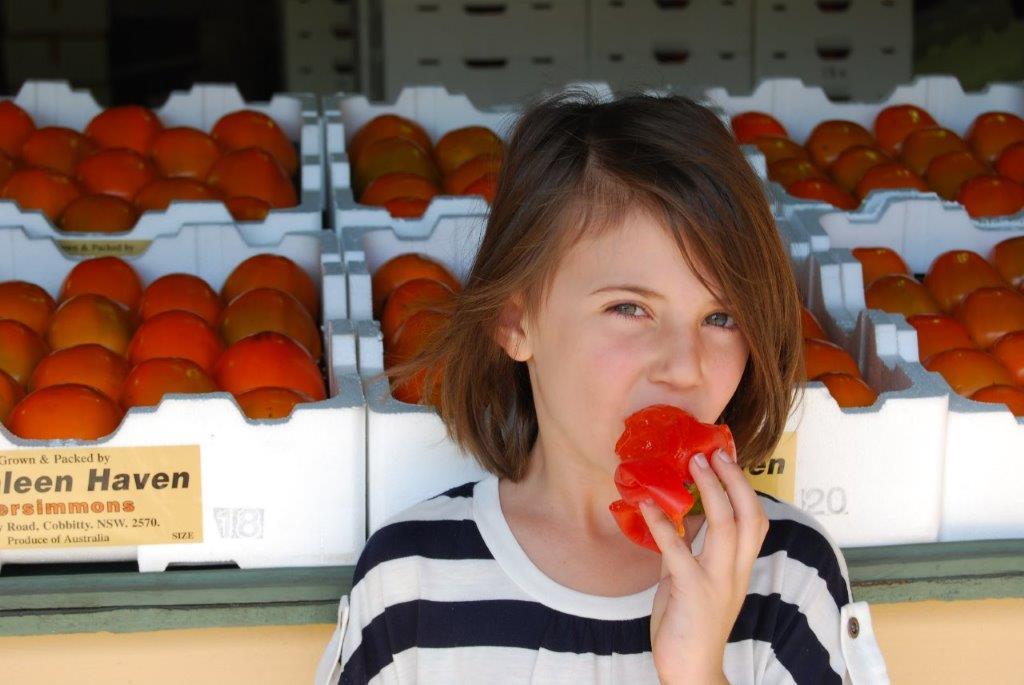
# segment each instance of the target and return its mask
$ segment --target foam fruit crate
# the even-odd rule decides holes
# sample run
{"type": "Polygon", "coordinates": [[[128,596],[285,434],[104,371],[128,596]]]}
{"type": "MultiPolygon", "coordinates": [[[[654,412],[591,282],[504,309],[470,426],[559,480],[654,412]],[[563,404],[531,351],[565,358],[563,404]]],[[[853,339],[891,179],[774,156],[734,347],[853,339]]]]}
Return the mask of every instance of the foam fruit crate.
{"type": "Polygon", "coordinates": [[[753,0],[753,72],[756,80],[774,76],[798,76],[821,86],[833,97],[846,99],[878,99],[891,86],[909,79],[912,74],[913,16],[911,0],[753,0]]]}
{"type": "MultiPolygon", "coordinates": [[[[1024,509],[1020,505],[1020,492],[1024,485],[1024,479],[1016,465],[1024,452],[1024,418],[1016,418],[1004,405],[976,402],[955,393],[940,374],[925,372],[948,394],[950,407],[945,432],[945,457],[940,540],[957,540],[1024,537],[1024,509]]],[[[795,213],[791,224],[806,237],[808,243],[817,242],[816,255],[836,255],[849,262],[849,249],[861,246],[884,246],[898,251],[915,274],[926,273],[934,258],[951,249],[969,249],[987,258],[993,246],[1002,240],[1024,235],[1024,224],[1011,221],[977,223],[960,206],[950,207],[922,201],[890,202],[874,221],[840,212],[812,211],[795,213]]],[[[840,298],[852,313],[866,309],[859,263],[851,264],[840,298]]],[[[899,326],[898,347],[900,356],[915,366],[919,362],[917,334],[901,315],[887,315],[899,326]]]]}
{"type": "Polygon", "coordinates": [[[752,17],[754,0],[740,0],[733,2],[689,2],[685,0],[590,0],[588,39],[591,77],[606,79],[616,88],[632,88],[638,86],[671,86],[676,87],[717,85],[740,91],[748,91],[753,82],[752,41],[752,17]]]}
{"type": "MultiPolygon", "coordinates": [[[[736,114],[751,111],[760,111],[770,114],[782,123],[794,141],[804,143],[817,124],[830,119],[843,119],[853,121],[872,131],[874,121],[879,112],[889,106],[901,104],[917,105],[930,113],[939,125],[965,137],[976,116],[989,111],[1008,111],[1024,116],[1024,85],[1017,83],[992,83],[979,92],[965,92],[955,76],[920,76],[909,83],[897,86],[883,99],[877,102],[835,102],[830,100],[822,88],[806,84],[798,78],[775,78],[761,81],[750,95],[734,94],[721,87],[710,88],[703,93],[706,99],[724,112],[726,121],[736,114]]],[[[872,191],[859,208],[852,213],[870,216],[892,199],[920,198],[955,206],[959,204],[941,200],[937,194],[912,191],[872,191]]],[[[769,182],[769,193],[777,216],[784,216],[794,208],[830,206],[823,203],[796,198],[787,194],[781,186],[769,182]]],[[[767,178],[763,155],[753,145],[744,147],[744,152],[762,178],[767,178]]],[[[1024,211],[1012,217],[1024,223],[1024,211]]]]}
{"type": "MultiPolygon", "coordinates": [[[[251,244],[273,244],[286,232],[319,230],[323,224],[323,212],[326,208],[323,136],[316,97],[310,93],[275,94],[269,102],[246,102],[233,84],[194,84],[190,90],[172,92],[165,103],[154,111],[165,127],[188,126],[208,132],[222,115],[241,109],[257,110],[273,118],[300,151],[299,204],[295,207],[272,209],[263,221],[239,223],[239,230],[251,244]]],[[[107,242],[151,240],[157,236],[176,232],[179,227],[191,223],[234,223],[223,202],[174,202],[164,211],[145,211],[131,231],[118,233],[73,233],[60,230],[39,211],[22,210],[15,201],[1,200],[0,205],[0,226],[23,226],[30,236],[59,238],[73,244],[107,242]]],[[[38,127],[62,125],[83,132],[88,122],[103,109],[88,90],[72,89],[67,81],[27,81],[11,100],[29,113],[38,127]]]]}
{"type": "MultiPolygon", "coordinates": [[[[9,507],[56,495],[4,493],[4,536],[0,541],[0,563],[136,561],[141,571],[161,571],[172,565],[182,566],[233,563],[242,568],[354,564],[365,541],[365,403],[356,367],[355,332],[350,323],[341,320],[344,291],[340,284],[339,262],[336,240],[331,232],[287,235],[274,246],[250,246],[234,225],[183,226],[174,235],[158,236],[144,253],[128,260],[146,284],[167,273],[185,272],[197,275],[218,290],[237,263],[265,251],[291,258],[321,285],[328,399],[297,406],[290,418],[270,421],[247,420],[229,393],[166,396],[158,406],[131,408],[114,434],[97,441],[24,441],[0,427],[0,470],[18,474],[18,458],[42,449],[46,454],[81,455],[115,454],[114,462],[132,472],[148,472],[142,457],[123,454],[128,447],[148,450],[145,459],[161,460],[168,449],[183,446],[198,450],[198,466],[189,473],[201,483],[197,501],[177,511],[176,524],[184,511],[198,520],[192,541],[116,545],[93,540],[79,546],[9,546],[8,524],[19,521],[9,507]]],[[[0,233],[0,280],[29,280],[56,295],[65,275],[77,262],[60,251],[51,239],[32,238],[19,228],[1,228],[0,233]]],[[[76,476],[71,498],[106,502],[145,497],[142,490],[87,492],[76,476]]],[[[167,521],[173,511],[150,507],[134,516],[167,521]]]]}
{"type": "MultiPolygon", "coordinates": [[[[488,127],[505,140],[517,117],[516,112],[478,108],[463,94],[449,92],[442,86],[418,86],[403,88],[392,103],[371,102],[366,96],[337,94],[324,99],[331,196],[331,213],[335,229],[345,225],[386,225],[398,227],[419,222],[415,219],[393,218],[385,208],[359,204],[353,194],[351,165],[346,149],[352,138],[360,128],[377,116],[393,114],[411,119],[423,127],[434,144],[448,131],[475,125],[488,127]]],[[[482,198],[475,196],[437,196],[429,205],[425,216],[434,218],[442,216],[487,213],[487,204],[482,198]]]]}

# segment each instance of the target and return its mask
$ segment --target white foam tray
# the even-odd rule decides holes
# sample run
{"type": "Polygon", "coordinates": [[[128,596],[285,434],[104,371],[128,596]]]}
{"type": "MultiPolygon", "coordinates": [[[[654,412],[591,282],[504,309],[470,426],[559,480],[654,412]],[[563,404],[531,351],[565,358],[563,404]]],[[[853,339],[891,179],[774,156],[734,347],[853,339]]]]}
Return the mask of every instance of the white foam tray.
{"type": "MultiPolygon", "coordinates": [[[[299,203],[296,207],[272,209],[263,221],[239,223],[239,229],[251,243],[274,244],[286,232],[320,230],[326,205],[325,185],[326,173],[322,128],[316,97],[309,93],[275,94],[269,102],[246,102],[234,84],[196,84],[188,91],[175,91],[155,112],[165,126],[191,126],[208,132],[222,115],[244,108],[259,111],[273,118],[292,142],[298,143],[300,154],[300,176],[299,203]]],[[[23,210],[13,201],[3,199],[0,203],[0,226],[23,226],[32,236],[94,241],[148,240],[158,235],[173,233],[181,226],[191,223],[234,223],[233,219],[223,202],[174,202],[164,211],[145,211],[131,231],[119,233],[70,233],[59,230],[42,212],[23,210]]],[[[83,132],[88,122],[103,109],[88,90],[72,89],[67,81],[39,81],[27,81],[12,100],[32,116],[37,126],[63,126],[83,132]]]]}
{"type": "MultiPolygon", "coordinates": [[[[202,277],[218,290],[233,267],[249,256],[270,251],[293,259],[322,285],[325,355],[329,384],[329,399],[300,405],[288,419],[258,422],[246,419],[231,396],[224,392],[196,395],[167,395],[157,408],[131,408],[115,433],[100,441],[25,441],[0,428],[0,451],[51,446],[113,447],[126,446],[195,445],[200,446],[204,542],[187,544],[0,550],[0,563],[136,560],[141,571],[162,571],[170,565],[234,563],[243,568],[354,564],[365,541],[365,402],[356,367],[355,333],[351,323],[335,320],[341,312],[343,289],[336,283],[344,277],[336,267],[330,274],[324,266],[339,267],[336,244],[331,233],[288,235],[270,249],[247,245],[235,226],[183,226],[176,235],[158,237],[143,255],[129,259],[145,283],[171,272],[188,272],[202,277]],[[235,511],[258,512],[262,525],[249,537],[241,537],[230,527],[220,527],[217,522],[235,511]]],[[[29,238],[22,229],[0,228],[0,280],[30,279],[55,295],[64,276],[75,263],[56,248],[52,240],[29,238]]]]}

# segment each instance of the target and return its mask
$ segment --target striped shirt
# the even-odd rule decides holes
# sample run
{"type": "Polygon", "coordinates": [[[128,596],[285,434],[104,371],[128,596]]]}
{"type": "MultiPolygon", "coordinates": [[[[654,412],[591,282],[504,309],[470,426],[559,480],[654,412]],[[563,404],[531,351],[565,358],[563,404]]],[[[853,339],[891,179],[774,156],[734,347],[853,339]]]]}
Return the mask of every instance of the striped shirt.
{"type": "MultiPolygon", "coordinates": [[[[565,683],[659,683],[651,655],[650,616],[656,586],[630,596],[604,597],[582,593],[558,584],[540,571],[517,543],[500,509],[497,478],[490,476],[479,482],[465,484],[407,510],[371,536],[354,571],[348,626],[341,643],[342,683],[565,683]]],[[[730,683],[819,685],[848,682],[840,639],[840,608],[851,602],[847,568],[840,551],[815,520],[794,507],[758,493],[771,525],[753,568],[748,593],[725,648],[723,668],[730,683]]],[[[706,525],[701,528],[691,546],[696,554],[703,547],[706,525]]]]}

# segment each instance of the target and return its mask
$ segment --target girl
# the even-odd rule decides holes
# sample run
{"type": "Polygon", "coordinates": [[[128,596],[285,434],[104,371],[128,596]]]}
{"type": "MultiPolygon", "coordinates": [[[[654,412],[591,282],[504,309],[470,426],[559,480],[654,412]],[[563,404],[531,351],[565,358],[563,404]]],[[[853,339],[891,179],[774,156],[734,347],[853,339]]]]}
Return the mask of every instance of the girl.
{"type": "Polygon", "coordinates": [[[851,600],[845,562],[835,546],[810,516],[751,489],[741,469],[765,461],[780,439],[803,370],[798,295],[787,258],[758,181],[729,134],[713,113],[685,99],[635,96],[601,104],[581,94],[564,94],[535,105],[522,116],[513,132],[481,248],[446,329],[413,366],[397,371],[404,380],[422,369],[439,369],[440,413],[452,438],[491,474],[413,507],[370,537],[354,573],[349,627],[342,643],[342,683],[410,683],[840,683],[847,672],[840,646],[840,609],[851,600]],[[684,538],[655,505],[642,511],[663,554],[632,544],[619,530],[607,507],[616,499],[614,446],[627,416],[650,404],[675,404],[704,422],[728,423],[736,439],[738,464],[724,453],[695,456],[690,465],[707,513],[687,517],[684,538]]]}

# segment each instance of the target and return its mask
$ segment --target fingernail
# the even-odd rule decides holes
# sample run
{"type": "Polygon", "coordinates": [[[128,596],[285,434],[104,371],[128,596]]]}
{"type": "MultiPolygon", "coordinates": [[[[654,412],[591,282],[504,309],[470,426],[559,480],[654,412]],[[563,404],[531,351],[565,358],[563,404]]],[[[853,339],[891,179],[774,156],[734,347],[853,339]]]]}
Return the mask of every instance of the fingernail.
{"type": "Polygon", "coordinates": [[[693,456],[692,461],[699,469],[705,470],[709,468],[708,462],[706,458],[701,452],[693,456]]]}
{"type": "Polygon", "coordinates": [[[731,454],[722,449],[716,450],[715,457],[721,461],[725,463],[736,463],[731,454]]]}

